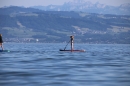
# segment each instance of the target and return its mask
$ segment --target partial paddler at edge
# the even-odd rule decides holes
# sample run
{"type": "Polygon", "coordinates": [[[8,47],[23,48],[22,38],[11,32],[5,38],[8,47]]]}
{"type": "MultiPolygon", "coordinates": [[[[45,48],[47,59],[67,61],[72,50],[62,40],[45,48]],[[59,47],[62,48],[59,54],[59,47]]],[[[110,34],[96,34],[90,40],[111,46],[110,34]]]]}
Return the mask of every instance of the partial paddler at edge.
{"type": "Polygon", "coordinates": [[[0,45],[2,49],[2,52],[4,50],[3,43],[2,34],[0,34],[0,45]]]}

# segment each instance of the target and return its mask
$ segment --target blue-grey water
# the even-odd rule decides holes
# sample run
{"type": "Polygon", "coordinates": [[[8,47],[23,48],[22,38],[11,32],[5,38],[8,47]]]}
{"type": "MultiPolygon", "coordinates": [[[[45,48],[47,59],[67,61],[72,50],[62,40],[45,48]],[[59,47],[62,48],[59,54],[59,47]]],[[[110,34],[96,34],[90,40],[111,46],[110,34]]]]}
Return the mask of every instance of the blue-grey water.
{"type": "MultiPolygon", "coordinates": [[[[54,43],[56,44],[49,43],[51,44],[43,43],[6,43],[5,42],[4,47],[6,50],[10,50],[10,52],[0,52],[0,86],[130,86],[130,44],[75,44],[75,49],[84,49],[87,51],[85,52],[60,52],[59,49],[64,49],[64,48],[66,44],[62,44],[54,43]]],[[[70,45],[66,48],[69,49],[70,45]]]]}

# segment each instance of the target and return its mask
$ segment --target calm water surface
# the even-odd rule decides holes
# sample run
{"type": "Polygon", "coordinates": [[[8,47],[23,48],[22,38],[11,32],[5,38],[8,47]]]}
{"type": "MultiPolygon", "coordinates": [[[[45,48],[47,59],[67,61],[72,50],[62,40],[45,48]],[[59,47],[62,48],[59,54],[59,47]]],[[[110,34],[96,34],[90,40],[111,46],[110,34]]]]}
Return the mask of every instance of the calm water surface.
{"type": "MultiPolygon", "coordinates": [[[[75,44],[75,49],[84,49],[87,51],[85,52],[60,52],[59,49],[64,49],[64,48],[66,44],[57,44],[35,43],[37,44],[30,43],[26,44],[22,43],[5,43],[4,45],[5,49],[7,49],[11,51],[12,52],[0,52],[0,86],[130,86],[130,44],[125,45],[109,44],[79,44],[75,44]]],[[[67,48],[69,49],[69,45],[67,48]]]]}

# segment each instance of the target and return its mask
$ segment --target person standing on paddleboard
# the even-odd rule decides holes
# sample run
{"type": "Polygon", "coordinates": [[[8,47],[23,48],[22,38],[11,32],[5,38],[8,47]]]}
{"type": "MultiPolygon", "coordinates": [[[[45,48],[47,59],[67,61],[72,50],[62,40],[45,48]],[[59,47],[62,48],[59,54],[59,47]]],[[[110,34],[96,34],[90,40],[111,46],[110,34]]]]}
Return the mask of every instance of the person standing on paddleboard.
{"type": "Polygon", "coordinates": [[[75,50],[74,49],[73,45],[74,41],[74,36],[70,36],[71,40],[70,38],[71,44],[71,51],[75,50]]]}
{"type": "Polygon", "coordinates": [[[2,34],[0,34],[0,45],[2,49],[3,50],[4,50],[3,45],[2,34]]]}

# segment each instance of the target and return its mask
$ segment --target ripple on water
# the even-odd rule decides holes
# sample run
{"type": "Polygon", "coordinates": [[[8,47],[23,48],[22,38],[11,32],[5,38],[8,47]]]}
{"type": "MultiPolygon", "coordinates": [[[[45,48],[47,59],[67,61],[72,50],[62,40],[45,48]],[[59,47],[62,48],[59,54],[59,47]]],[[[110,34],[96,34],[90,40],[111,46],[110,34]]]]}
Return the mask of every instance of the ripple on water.
{"type": "Polygon", "coordinates": [[[12,48],[12,44],[7,44],[5,45],[8,50],[9,48],[11,52],[5,53],[0,53],[0,86],[29,86],[82,86],[87,86],[85,85],[92,86],[129,86],[130,82],[130,75],[129,77],[130,71],[130,57],[129,59],[130,53],[130,49],[129,45],[96,45],[80,44],[76,46],[81,46],[78,48],[83,48],[87,51],[85,52],[80,52],[82,53],[76,52],[60,52],[59,49],[63,48],[63,44],[16,44],[12,48]]]}

